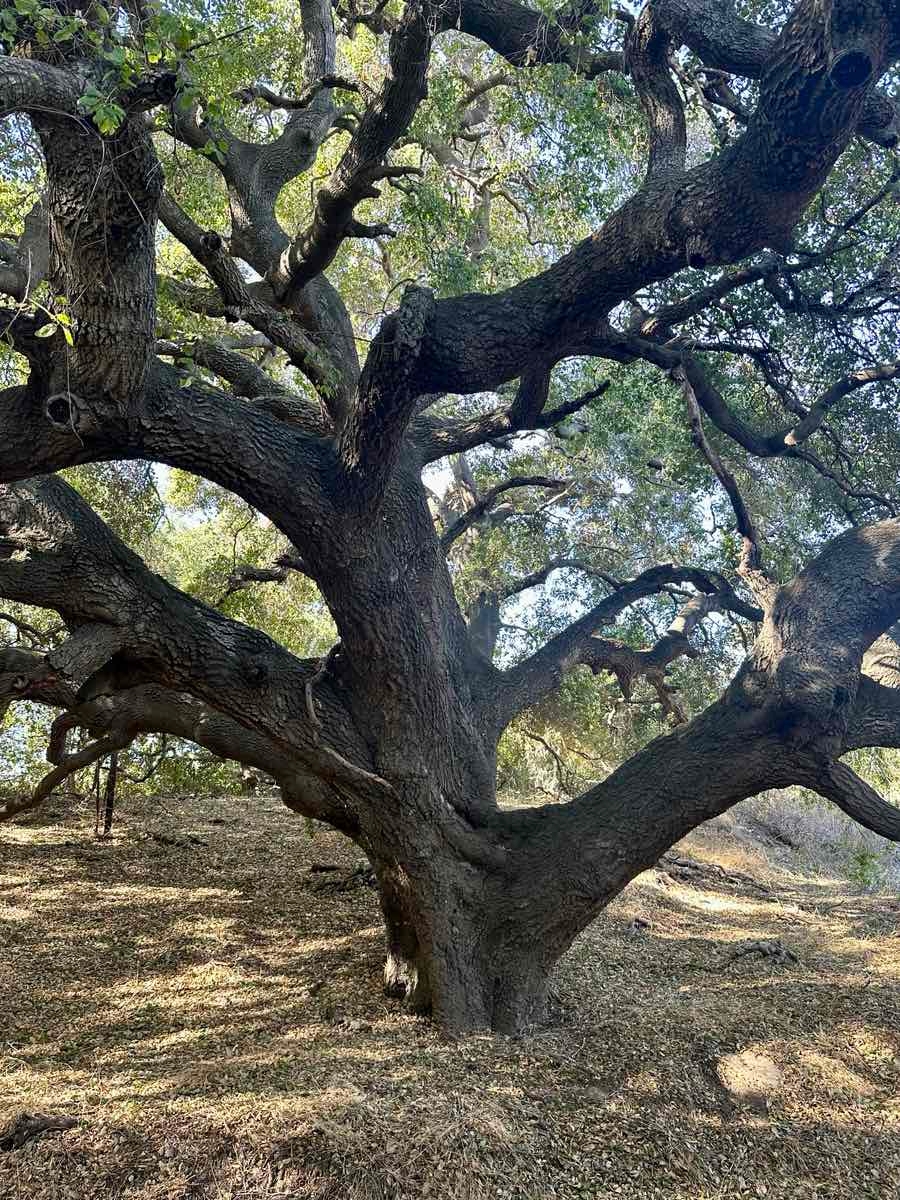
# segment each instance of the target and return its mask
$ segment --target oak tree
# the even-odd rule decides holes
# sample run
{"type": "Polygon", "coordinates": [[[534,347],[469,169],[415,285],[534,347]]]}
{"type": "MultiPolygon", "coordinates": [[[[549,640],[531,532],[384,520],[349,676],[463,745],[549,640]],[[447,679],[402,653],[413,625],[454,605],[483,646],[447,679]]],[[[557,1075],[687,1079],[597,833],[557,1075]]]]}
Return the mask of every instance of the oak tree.
{"type": "Polygon", "coordinates": [[[53,769],[1,818],[29,809],[70,775],[151,732],[182,737],[274,777],[289,807],[352,837],[375,867],[387,933],[386,989],[451,1029],[519,1029],[540,1017],[553,964],[611,899],[689,830],[763,789],[805,785],[881,835],[900,841],[900,814],[843,760],[858,748],[900,745],[897,646],[883,636],[900,616],[896,314],[900,297],[896,91],[900,20],[898,0],[812,0],[736,7],[730,0],[650,0],[637,12],[586,0],[533,8],[521,0],[381,0],[371,8],[321,0],[200,8],[178,3],[13,0],[0,9],[4,229],[0,252],[6,383],[0,400],[0,597],[57,613],[62,623],[50,645],[27,635],[0,653],[0,702],[33,701],[58,710],[48,752],[53,769]],[[264,516],[285,540],[276,562],[237,565],[226,594],[302,575],[326,604],[338,636],[327,653],[307,657],[153,572],[58,471],[139,459],[211,481],[264,516]],[[522,809],[497,806],[497,746],[505,730],[553,697],[580,668],[615,680],[625,698],[647,687],[671,728],[569,802],[522,809]],[[671,680],[704,627],[733,628],[746,640],[745,658],[722,694],[691,719],[671,680]],[[536,646],[508,637],[521,596],[553,585],[549,637],[536,646]],[[611,636],[642,602],[659,599],[677,610],[656,639],[611,636]],[[552,510],[564,519],[538,538],[509,531],[552,510]],[[674,494],[695,525],[675,537],[674,494]],[[485,548],[507,537],[503,570],[485,548]]]}

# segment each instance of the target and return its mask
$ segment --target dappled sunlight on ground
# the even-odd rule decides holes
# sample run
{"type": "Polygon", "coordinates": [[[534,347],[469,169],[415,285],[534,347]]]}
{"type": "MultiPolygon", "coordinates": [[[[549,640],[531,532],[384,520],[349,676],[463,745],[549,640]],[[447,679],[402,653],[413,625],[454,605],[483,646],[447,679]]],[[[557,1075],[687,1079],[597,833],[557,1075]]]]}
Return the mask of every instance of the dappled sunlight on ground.
{"type": "Polygon", "coordinates": [[[640,1196],[683,1200],[900,1198],[900,903],[895,895],[855,895],[837,880],[808,879],[770,861],[756,843],[720,821],[677,847],[675,864],[645,873],[578,941],[557,971],[554,1024],[523,1039],[477,1037],[445,1044],[428,1024],[403,1014],[380,994],[382,948],[376,894],[362,883],[345,892],[321,887],[322,880],[349,877],[359,853],[336,834],[315,835],[272,799],[149,804],[123,813],[110,843],[95,842],[85,819],[72,815],[55,825],[26,824],[0,830],[0,920],[2,1008],[0,1095],[4,1107],[76,1117],[79,1125],[0,1156],[0,1197],[18,1200],[376,1200],[640,1196]],[[715,1074],[721,1055],[747,1048],[766,1054],[780,1069],[781,1084],[762,1110],[740,1107],[715,1074]],[[783,961],[751,948],[762,942],[791,952],[783,961]],[[310,873],[314,863],[342,870],[310,873]]]}

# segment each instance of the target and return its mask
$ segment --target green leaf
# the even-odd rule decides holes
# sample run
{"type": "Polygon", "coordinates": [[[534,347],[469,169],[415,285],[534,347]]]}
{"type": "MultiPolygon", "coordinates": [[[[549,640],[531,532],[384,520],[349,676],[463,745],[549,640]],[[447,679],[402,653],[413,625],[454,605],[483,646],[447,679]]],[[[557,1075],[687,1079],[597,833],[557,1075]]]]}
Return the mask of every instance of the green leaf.
{"type": "Polygon", "coordinates": [[[35,332],[35,336],[42,338],[48,338],[53,336],[56,332],[58,327],[56,323],[52,321],[47,323],[42,326],[35,332]]]}

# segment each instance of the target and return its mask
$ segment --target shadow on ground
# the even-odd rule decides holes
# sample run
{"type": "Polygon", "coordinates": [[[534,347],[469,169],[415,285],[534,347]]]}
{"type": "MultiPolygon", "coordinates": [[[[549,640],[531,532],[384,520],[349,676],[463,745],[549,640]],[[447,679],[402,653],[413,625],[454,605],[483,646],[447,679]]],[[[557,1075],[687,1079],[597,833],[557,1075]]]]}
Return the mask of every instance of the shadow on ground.
{"type": "Polygon", "coordinates": [[[896,896],[853,896],[835,881],[802,879],[768,862],[761,848],[722,824],[695,836],[680,852],[725,869],[647,872],[576,944],[557,972],[556,1024],[523,1039],[480,1037],[446,1045],[427,1024],[402,1014],[380,994],[381,937],[375,893],[362,884],[333,891],[359,861],[355,847],[331,832],[309,836],[301,823],[272,799],[146,804],[124,813],[111,843],[94,842],[86,818],[74,813],[54,825],[30,824],[0,831],[0,1050],[0,1098],[10,1114],[23,1109],[76,1117],[79,1125],[0,1156],[0,1196],[26,1200],[286,1200],[522,1197],[648,1197],[716,1200],[747,1195],[789,1200],[900,1196],[900,913],[896,896]],[[763,1107],[743,1108],[724,1091],[716,1071],[722,1055],[750,1047],[765,1053],[780,1068],[780,1083],[763,1107]],[[755,944],[784,945],[798,961],[780,962],[755,944]],[[314,862],[339,871],[309,873],[314,862]]]}

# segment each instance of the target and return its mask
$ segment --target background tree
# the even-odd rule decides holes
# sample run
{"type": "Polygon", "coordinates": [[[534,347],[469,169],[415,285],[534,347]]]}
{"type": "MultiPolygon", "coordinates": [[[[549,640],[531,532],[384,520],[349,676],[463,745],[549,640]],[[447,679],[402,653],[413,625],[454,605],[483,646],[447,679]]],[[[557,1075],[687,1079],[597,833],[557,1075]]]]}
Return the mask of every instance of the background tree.
{"type": "Polygon", "coordinates": [[[900,839],[900,815],[842,760],[856,748],[899,744],[895,649],[878,638],[900,617],[900,523],[896,517],[898,228],[893,150],[900,135],[893,66],[900,55],[900,8],[891,0],[803,0],[738,14],[732,4],[653,0],[637,13],[575,3],[545,13],[511,0],[424,0],[335,9],[320,0],[231,6],[14,2],[0,12],[5,224],[0,263],[7,378],[0,413],[0,596],[59,615],[57,630],[8,613],[23,639],[3,652],[2,697],[57,708],[48,751],[54,769],[2,815],[30,808],[67,777],[150,734],[180,737],[274,776],[289,807],[347,833],[374,863],[388,932],[387,987],[451,1028],[517,1029],[540,1015],[551,965],[611,898],[689,829],[763,789],[802,783],[885,836],[900,839]],[[576,668],[614,679],[625,700],[650,694],[672,728],[567,804],[512,810],[496,805],[499,738],[584,683],[576,668]],[[159,528],[158,480],[233,535],[230,561],[206,562],[183,527],[176,547],[159,528]],[[248,599],[264,585],[306,589],[307,630],[248,599]],[[703,687],[674,688],[703,635],[720,651],[703,687]],[[687,720],[716,675],[734,675],[721,697],[687,720]],[[168,476],[116,464],[95,475],[83,464],[165,463],[168,476]],[[115,530],[97,514],[122,494],[115,530]],[[79,467],[73,484],[50,472],[79,467]]]}

